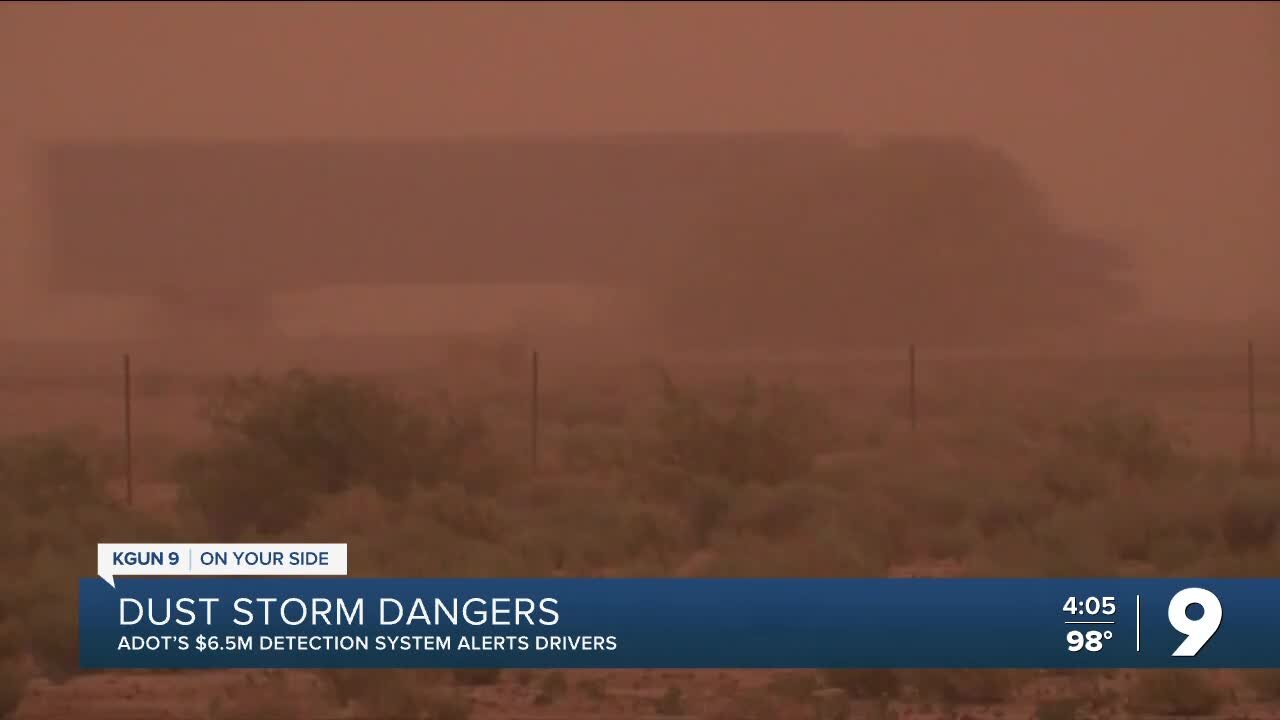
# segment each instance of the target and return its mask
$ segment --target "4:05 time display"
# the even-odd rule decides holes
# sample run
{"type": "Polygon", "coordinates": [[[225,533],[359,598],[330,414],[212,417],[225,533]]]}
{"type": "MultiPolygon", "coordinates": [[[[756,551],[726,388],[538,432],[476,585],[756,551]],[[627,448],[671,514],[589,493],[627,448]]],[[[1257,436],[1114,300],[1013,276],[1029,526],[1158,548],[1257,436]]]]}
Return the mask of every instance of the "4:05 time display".
{"type": "Polygon", "coordinates": [[[1106,616],[1114,615],[1116,611],[1116,601],[1114,596],[1097,597],[1091,596],[1079,599],[1073,596],[1067,599],[1062,609],[1066,613],[1073,615],[1106,616]]]}

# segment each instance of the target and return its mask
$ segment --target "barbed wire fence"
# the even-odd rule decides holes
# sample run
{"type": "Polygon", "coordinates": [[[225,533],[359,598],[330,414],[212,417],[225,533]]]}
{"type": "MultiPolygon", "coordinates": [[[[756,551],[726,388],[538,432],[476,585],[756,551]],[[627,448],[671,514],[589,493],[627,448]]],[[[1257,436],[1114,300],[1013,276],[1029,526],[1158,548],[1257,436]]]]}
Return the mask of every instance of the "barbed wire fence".
{"type": "MultiPolygon", "coordinates": [[[[73,399],[84,394],[96,394],[114,385],[119,401],[107,403],[120,424],[114,432],[107,412],[91,423],[113,436],[118,432],[122,494],[126,503],[134,503],[136,493],[139,437],[150,437],[138,427],[177,432],[169,418],[149,417],[157,409],[156,400],[194,398],[209,387],[217,373],[178,373],[159,363],[151,364],[138,351],[119,354],[118,378],[101,373],[79,374],[29,368],[0,373],[0,392],[26,394],[28,400],[12,399],[11,407],[40,406],[42,392],[58,396],[63,406],[50,403],[44,416],[33,412],[28,430],[38,430],[40,425],[70,424],[81,407],[99,406],[98,400],[87,403],[73,399]]],[[[1266,394],[1262,352],[1257,342],[1250,340],[1233,353],[1228,349],[1215,356],[1150,354],[1141,360],[1151,372],[1139,372],[1168,393],[1175,405],[1184,399],[1176,393],[1194,393],[1196,383],[1212,383],[1218,417],[1239,417],[1224,424],[1239,428],[1238,444],[1247,459],[1268,457],[1266,418],[1280,410],[1280,402],[1266,394]],[[1196,368],[1183,380],[1174,367],[1196,368]]],[[[796,371],[802,382],[818,386],[842,377],[848,383],[901,388],[890,396],[898,410],[889,409],[912,434],[924,433],[940,419],[936,396],[959,376],[980,371],[1016,388],[1011,376],[1019,372],[998,364],[1009,357],[998,353],[976,353],[958,356],[944,349],[933,351],[912,342],[905,347],[895,374],[891,354],[875,355],[873,374],[862,361],[837,358],[822,361],[826,369],[809,379],[802,368],[796,371]]],[[[577,381],[574,370],[547,348],[526,348],[524,381],[508,366],[491,385],[504,387],[506,395],[525,396],[527,461],[533,473],[547,468],[546,432],[556,421],[546,415],[569,384],[577,381]]],[[[1080,360],[1084,367],[1109,368],[1113,358],[1101,354],[1080,360]]],[[[1142,390],[1135,381],[1120,384],[1119,396],[1138,399],[1142,390]]],[[[1068,395],[1083,397],[1100,389],[1063,385],[1068,395]]],[[[730,375],[741,371],[731,361],[710,363],[730,375]]],[[[473,375],[485,376],[480,364],[470,359],[462,364],[473,375]]],[[[14,432],[12,421],[3,433],[14,432]]]]}

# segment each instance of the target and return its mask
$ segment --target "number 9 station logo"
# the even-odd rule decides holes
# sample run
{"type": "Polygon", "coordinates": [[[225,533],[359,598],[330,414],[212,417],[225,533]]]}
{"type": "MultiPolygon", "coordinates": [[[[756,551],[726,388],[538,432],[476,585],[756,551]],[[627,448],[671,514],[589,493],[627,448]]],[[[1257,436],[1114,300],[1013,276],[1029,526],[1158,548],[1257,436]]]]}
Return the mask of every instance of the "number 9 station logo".
{"type": "Polygon", "coordinates": [[[1195,657],[1217,631],[1221,623],[1223,613],[1221,604],[1217,596],[1208,590],[1200,588],[1186,588],[1175,594],[1171,600],[1168,609],[1168,619],[1171,626],[1186,638],[1171,654],[1176,657],[1195,657]],[[1200,607],[1199,611],[1195,613],[1198,617],[1193,618],[1190,610],[1194,607],[1200,607]]]}

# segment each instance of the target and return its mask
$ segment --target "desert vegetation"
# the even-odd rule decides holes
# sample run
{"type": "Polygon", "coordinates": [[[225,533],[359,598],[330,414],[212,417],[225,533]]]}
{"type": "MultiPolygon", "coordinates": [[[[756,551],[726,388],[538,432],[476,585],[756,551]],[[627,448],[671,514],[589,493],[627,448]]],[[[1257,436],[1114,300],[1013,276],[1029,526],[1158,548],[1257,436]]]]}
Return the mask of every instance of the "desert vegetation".
{"type": "MultiPolygon", "coordinates": [[[[79,430],[21,433],[0,442],[0,573],[8,584],[0,595],[0,716],[49,717],[68,711],[65,698],[110,681],[132,709],[201,673],[148,673],[77,679],[74,578],[92,574],[94,543],[138,539],[347,541],[352,574],[475,576],[865,576],[910,575],[1057,576],[1266,575],[1280,562],[1280,466],[1263,449],[1252,455],[1198,442],[1196,433],[1140,402],[1072,402],[941,380],[924,384],[919,402],[925,420],[914,432],[904,419],[896,390],[877,400],[835,382],[802,384],[775,373],[652,368],[640,373],[549,387],[542,403],[542,452],[536,469],[528,456],[528,397],[517,390],[443,394],[384,377],[291,370],[200,384],[199,429],[140,459],[139,500],[131,508],[120,500],[120,455],[113,435],[79,430]]],[[[1274,704],[1280,684],[1274,673],[1060,673],[1020,671],[541,672],[473,671],[451,672],[222,673],[215,682],[187,687],[182,717],[281,718],[336,716],[461,718],[507,714],[686,715],[716,718],[958,716],[991,710],[1045,719],[1219,714],[1274,704]]],[[[157,389],[153,400],[174,392],[175,381],[157,389]]]]}

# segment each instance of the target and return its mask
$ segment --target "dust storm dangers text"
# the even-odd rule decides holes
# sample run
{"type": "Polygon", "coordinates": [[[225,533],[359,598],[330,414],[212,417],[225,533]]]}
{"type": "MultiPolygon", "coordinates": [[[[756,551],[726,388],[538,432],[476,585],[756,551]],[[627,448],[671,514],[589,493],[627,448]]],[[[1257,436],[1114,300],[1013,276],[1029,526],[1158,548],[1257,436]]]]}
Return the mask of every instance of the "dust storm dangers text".
{"type": "Polygon", "coordinates": [[[121,626],[214,626],[228,618],[237,626],[269,627],[274,626],[344,626],[357,627],[375,623],[381,626],[507,626],[546,627],[555,626],[560,620],[557,599],[521,597],[415,598],[410,601],[387,597],[368,603],[362,598],[240,597],[226,604],[218,598],[183,597],[142,599],[123,597],[119,599],[119,621],[121,626]]]}

